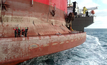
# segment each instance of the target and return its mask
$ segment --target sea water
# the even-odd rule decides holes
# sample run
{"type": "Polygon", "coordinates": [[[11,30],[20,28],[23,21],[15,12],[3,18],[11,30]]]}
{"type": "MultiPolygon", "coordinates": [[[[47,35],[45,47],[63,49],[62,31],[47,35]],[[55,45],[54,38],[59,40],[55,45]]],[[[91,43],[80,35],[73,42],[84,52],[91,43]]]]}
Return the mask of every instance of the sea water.
{"type": "Polygon", "coordinates": [[[21,65],[107,65],[107,29],[85,29],[85,30],[87,33],[86,37],[86,41],[82,44],[78,46],[67,50],[52,54],[39,57],[26,61],[20,64],[21,65]]]}

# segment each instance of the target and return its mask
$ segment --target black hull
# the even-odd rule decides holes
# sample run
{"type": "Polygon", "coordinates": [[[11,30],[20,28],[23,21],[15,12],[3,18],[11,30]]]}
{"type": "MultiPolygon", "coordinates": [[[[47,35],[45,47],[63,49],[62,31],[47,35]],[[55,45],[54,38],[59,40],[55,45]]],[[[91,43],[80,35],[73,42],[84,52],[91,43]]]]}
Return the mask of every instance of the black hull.
{"type": "Polygon", "coordinates": [[[82,31],[84,31],[84,27],[86,27],[93,23],[93,21],[94,17],[90,16],[92,17],[79,17],[75,18],[73,22],[72,21],[72,26],[73,30],[82,31]]]}

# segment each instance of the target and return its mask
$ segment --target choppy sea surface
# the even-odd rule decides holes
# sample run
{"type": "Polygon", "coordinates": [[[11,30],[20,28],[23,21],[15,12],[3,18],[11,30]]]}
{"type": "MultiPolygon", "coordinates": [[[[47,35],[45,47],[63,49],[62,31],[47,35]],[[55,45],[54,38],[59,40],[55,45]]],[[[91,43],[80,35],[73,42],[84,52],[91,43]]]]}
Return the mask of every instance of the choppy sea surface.
{"type": "Polygon", "coordinates": [[[21,65],[107,65],[107,29],[85,29],[85,30],[87,33],[86,40],[83,44],[73,48],[67,50],[52,54],[39,57],[26,61],[20,64],[21,65]]]}

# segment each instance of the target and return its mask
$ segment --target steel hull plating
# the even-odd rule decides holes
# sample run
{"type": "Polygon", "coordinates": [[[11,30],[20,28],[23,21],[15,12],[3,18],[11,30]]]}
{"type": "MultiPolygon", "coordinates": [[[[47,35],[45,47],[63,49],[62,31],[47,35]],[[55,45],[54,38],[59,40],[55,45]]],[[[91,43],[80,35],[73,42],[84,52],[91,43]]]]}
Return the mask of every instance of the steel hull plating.
{"type": "Polygon", "coordinates": [[[61,34],[71,32],[66,28],[65,23],[64,15],[65,13],[63,10],[56,8],[55,16],[54,17],[49,13],[55,8],[53,7],[50,5],[50,6],[43,3],[35,2],[34,0],[33,5],[34,6],[31,6],[31,2],[28,0],[24,1],[20,0],[6,0],[6,3],[10,6],[7,8],[7,12],[6,9],[4,12],[4,9],[1,13],[2,24],[1,22],[0,25],[0,37],[14,37],[14,32],[13,28],[20,27],[20,29],[27,27],[29,28],[28,35],[29,36],[44,35],[48,35],[52,34],[61,33],[61,34]],[[34,30],[36,31],[33,31],[34,30]]]}
{"type": "Polygon", "coordinates": [[[57,52],[71,48],[72,48],[81,44],[86,40],[86,33],[80,33],[78,34],[70,34],[60,35],[44,36],[31,37],[23,38],[1,38],[0,41],[0,51],[1,49],[0,58],[0,64],[5,64],[6,62],[6,65],[9,64],[11,65],[11,63],[13,64],[21,62],[26,60],[31,59],[35,57],[36,57],[49,54],[57,52]]]}
{"type": "Polygon", "coordinates": [[[67,0],[58,0],[60,1],[54,0],[18,0],[5,0],[7,1],[3,4],[7,4],[10,6],[5,10],[1,10],[0,19],[1,19],[0,26],[0,64],[7,65],[14,65],[21,62],[25,61],[32,58],[49,54],[57,52],[71,48],[72,48],[81,44],[86,40],[86,33],[77,33],[77,31],[74,35],[73,32],[71,35],[71,31],[67,29],[67,28],[65,25],[65,18],[64,18],[67,11],[67,0]],[[12,29],[18,27],[22,30],[23,28],[28,27],[28,33],[27,37],[14,37],[14,32],[16,32],[12,29]],[[53,11],[51,10],[55,10],[55,16],[53,16],[49,13],[53,11]],[[33,1],[33,4],[30,2],[33,1]],[[56,5],[53,5],[54,4],[56,5]]]}

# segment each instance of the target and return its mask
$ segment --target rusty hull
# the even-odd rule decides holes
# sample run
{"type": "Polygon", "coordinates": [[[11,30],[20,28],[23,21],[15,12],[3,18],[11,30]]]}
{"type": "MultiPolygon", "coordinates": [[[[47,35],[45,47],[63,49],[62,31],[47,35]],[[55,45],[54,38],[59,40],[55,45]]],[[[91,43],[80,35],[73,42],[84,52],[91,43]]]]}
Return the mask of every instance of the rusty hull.
{"type": "Polygon", "coordinates": [[[71,31],[66,28],[65,24],[65,19],[64,17],[66,13],[63,10],[56,8],[55,14],[54,18],[50,13],[51,10],[52,12],[53,8],[51,5],[47,5],[42,3],[37,2],[33,2],[33,6],[31,6],[31,0],[6,0],[6,4],[10,5],[9,6],[6,10],[1,11],[0,16],[1,14],[0,18],[1,22],[0,23],[0,65],[14,65],[21,62],[26,61],[26,60],[45,55],[57,52],[71,48],[72,48],[81,44],[86,40],[86,33],[82,33],[70,34],[71,31]],[[15,28],[18,27],[21,29],[27,27],[28,27],[28,37],[14,37],[14,32],[13,28],[15,28]]]}
{"type": "Polygon", "coordinates": [[[6,9],[8,10],[3,10],[1,13],[1,17],[0,17],[2,20],[0,23],[0,35],[1,39],[3,37],[14,37],[14,32],[13,28],[19,27],[21,29],[27,27],[29,28],[28,32],[28,36],[46,35],[54,34],[59,33],[63,34],[66,33],[71,32],[66,28],[65,23],[66,25],[65,21],[65,17],[64,19],[65,12],[57,8],[56,9],[55,16],[53,16],[50,14],[50,10],[51,11],[55,8],[53,7],[42,3],[36,2],[33,3],[33,6],[31,6],[31,2],[30,1],[32,0],[6,0],[6,3],[10,6],[6,9]]]}
{"type": "Polygon", "coordinates": [[[81,44],[86,40],[86,33],[80,33],[76,34],[72,34],[58,35],[42,36],[32,37],[14,38],[0,38],[0,64],[9,65],[13,65],[20,62],[25,61],[29,59],[33,59],[32,58],[45,55],[57,52],[71,48],[72,48],[81,44]]]}

